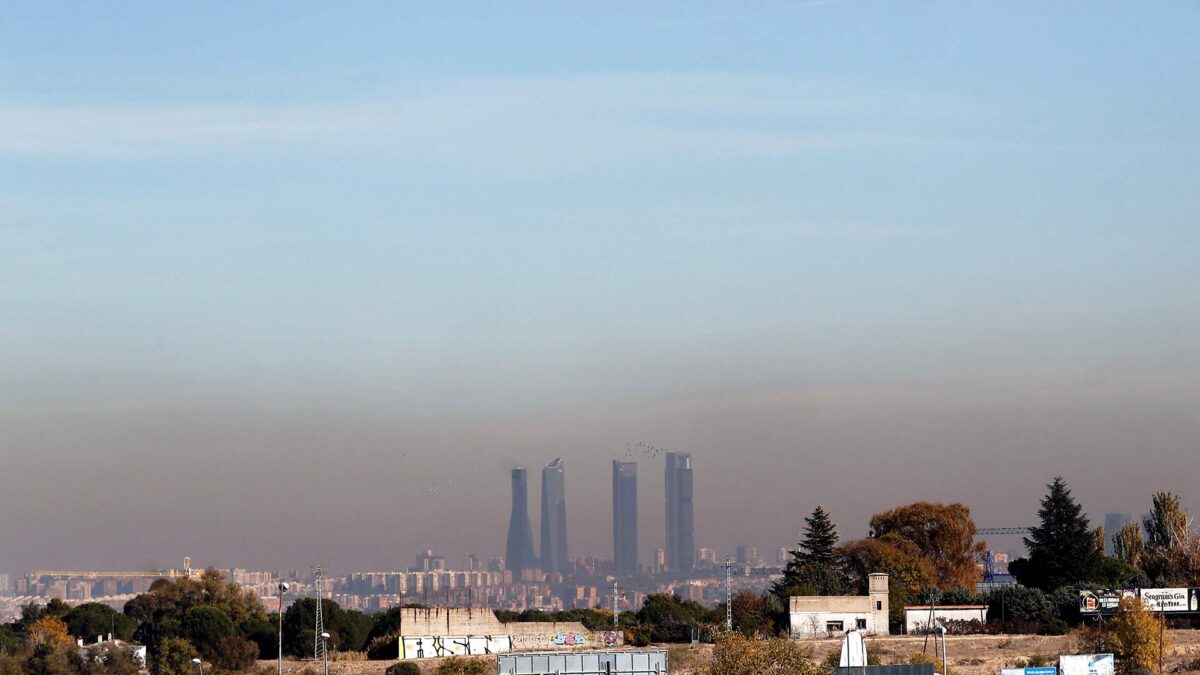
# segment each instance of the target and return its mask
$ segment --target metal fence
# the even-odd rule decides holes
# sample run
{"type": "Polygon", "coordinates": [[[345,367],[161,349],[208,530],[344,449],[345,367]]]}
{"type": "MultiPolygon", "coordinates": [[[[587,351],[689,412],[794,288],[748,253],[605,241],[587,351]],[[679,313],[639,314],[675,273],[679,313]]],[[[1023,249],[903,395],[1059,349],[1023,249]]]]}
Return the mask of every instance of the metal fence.
{"type": "Polygon", "coordinates": [[[498,656],[498,675],[668,675],[667,655],[666,651],[606,651],[602,652],[502,654],[498,656]]]}

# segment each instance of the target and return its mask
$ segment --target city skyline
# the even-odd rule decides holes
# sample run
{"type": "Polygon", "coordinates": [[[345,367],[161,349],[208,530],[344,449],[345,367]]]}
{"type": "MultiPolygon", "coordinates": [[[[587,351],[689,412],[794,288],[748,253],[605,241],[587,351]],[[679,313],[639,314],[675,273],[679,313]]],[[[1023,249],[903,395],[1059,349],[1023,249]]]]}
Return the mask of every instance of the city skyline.
{"type": "Polygon", "coordinates": [[[186,8],[132,0],[120,3],[16,3],[0,31],[0,542],[0,570],[170,568],[183,559],[277,570],[319,562],[334,570],[388,569],[429,547],[455,562],[472,552],[499,557],[506,546],[512,469],[560,457],[571,472],[565,524],[573,557],[612,555],[611,460],[639,461],[643,481],[636,500],[640,562],[666,542],[659,447],[692,453],[695,545],[720,551],[793,545],[810,509],[823,503],[845,539],[864,537],[871,516],[918,499],[968,505],[980,527],[1029,526],[1048,481],[1062,474],[1098,526],[1106,513],[1146,513],[1153,491],[1174,491],[1196,510],[1192,477],[1200,473],[1200,226],[1200,12],[1194,3],[887,3],[874,0],[524,4],[356,3],[353,12],[299,4],[208,2],[186,8]]]}

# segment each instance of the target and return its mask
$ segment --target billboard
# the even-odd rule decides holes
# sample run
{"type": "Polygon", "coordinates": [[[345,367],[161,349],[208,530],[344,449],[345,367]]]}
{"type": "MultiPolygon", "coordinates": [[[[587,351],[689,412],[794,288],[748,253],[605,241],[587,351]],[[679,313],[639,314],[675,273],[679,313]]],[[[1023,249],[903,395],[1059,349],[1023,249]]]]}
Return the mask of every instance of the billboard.
{"type": "Polygon", "coordinates": [[[1130,589],[1112,590],[1099,591],[1083,590],[1079,591],[1080,605],[1080,612],[1084,614],[1109,613],[1117,611],[1120,601],[1126,598],[1138,598],[1138,591],[1130,589]]]}
{"type": "Polygon", "coordinates": [[[1196,589],[1180,588],[1154,588],[1141,590],[1141,598],[1150,610],[1157,612],[1184,612],[1189,611],[1189,597],[1195,597],[1191,592],[1196,589]]]}
{"type": "Polygon", "coordinates": [[[1093,654],[1089,655],[1061,655],[1059,661],[1059,669],[1062,675],[1114,675],[1114,658],[1112,654],[1093,654]]]}

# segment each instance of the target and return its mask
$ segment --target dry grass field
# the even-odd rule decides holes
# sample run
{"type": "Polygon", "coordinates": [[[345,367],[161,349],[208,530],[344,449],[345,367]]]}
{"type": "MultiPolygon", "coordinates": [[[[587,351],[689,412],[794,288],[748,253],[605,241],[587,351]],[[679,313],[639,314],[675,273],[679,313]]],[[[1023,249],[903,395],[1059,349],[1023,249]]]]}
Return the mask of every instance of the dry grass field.
{"type": "MultiPolygon", "coordinates": [[[[1074,635],[1054,637],[1018,635],[1014,636],[967,636],[951,637],[947,642],[947,655],[952,675],[998,675],[1001,669],[1032,657],[1043,656],[1053,662],[1059,654],[1081,653],[1074,635]]],[[[1183,673],[1200,672],[1200,630],[1169,631],[1174,644],[1166,660],[1165,671],[1169,673],[1183,673]]],[[[668,647],[671,675],[698,675],[703,669],[711,653],[711,645],[673,645],[668,647]]],[[[903,662],[923,650],[924,639],[920,637],[891,636],[868,640],[868,645],[885,662],[903,662]]],[[[395,661],[337,661],[329,663],[331,675],[380,675],[395,661]]],[[[820,661],[839,648],[840,642],[836,640],[813,640],[800,643],[812,651],[813,658],[820,661]]],[[[298,675],[308,668],[315,675],[321,675],[321,663],[284,661],[284,673],[298,675]]],[[[424,674],[431,675],[439,662],[438,658],[418,661],[424,674]]],[[[258,664],[267,674],[275,672],[275,661],[263,661],[258,664]]]]}

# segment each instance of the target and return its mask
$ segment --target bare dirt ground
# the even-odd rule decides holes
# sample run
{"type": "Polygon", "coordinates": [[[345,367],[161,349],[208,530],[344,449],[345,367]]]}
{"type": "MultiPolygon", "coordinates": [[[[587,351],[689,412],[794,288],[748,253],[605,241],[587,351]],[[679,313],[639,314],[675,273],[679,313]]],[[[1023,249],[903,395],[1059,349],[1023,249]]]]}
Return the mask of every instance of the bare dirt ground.
{"type": "MultiPolygon", "coordinates": [[[[947,654],[952,675],[998,675],[1002,668],[1037,655],[1046,656],[1053,663],[1060,654],[1084,653],[1088,650],[1079,649],[1075,635],[1056,637],[1022,635],[1002,636],[951,636],[947,641],[947,654]]],[[[1200,630],[1168,630],[1172,644],[1165,662],[1165,673],[1189,673],[1200,671],[1200,630]]],[[[667,645],[671,675],[698,675],[711,656],[712,645],[667,645]]],[[[922,652],[925,640],[921,637],[891,636],[868,639],[868,644],[885,663],[906,662],[911,656],[922,652]]],[[[397,661],[331,661],[330,675],[382,675],[388,666],[397,661]]],[[[839,639],[800,641],[801,645],[812,650],[813,658],[819,662],[841,645],[839,639]]],[[[313,675],[322,675],[322,663],[308,661],[283,661],[284,674],[298,675],[308,668],[313,675]]],[[[440,659],[417,660],[424,675],[432,675],[440,659]]],[[[268,675],[275,672],[276,661],[259,661],[259,667],[268,675]]]]}

